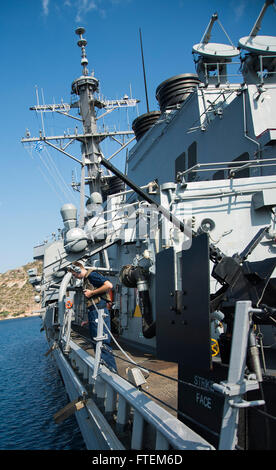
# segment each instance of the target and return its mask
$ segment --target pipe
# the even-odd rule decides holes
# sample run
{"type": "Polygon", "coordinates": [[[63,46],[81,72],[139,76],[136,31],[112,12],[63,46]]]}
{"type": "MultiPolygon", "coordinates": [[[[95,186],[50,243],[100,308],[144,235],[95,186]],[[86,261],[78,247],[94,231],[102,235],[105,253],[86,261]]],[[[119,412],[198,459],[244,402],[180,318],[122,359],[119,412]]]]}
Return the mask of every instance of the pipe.
{"type": "Polygon", "coordinates": [[[119,276],[122,283],[127,287],[133,287],[138,289],[139,299],[139,305],[141,310],[142,318],[142,330],[144,338],[153,338],[156,334],[156,324],[153,320],[152,310],[151,305],[149,293],[148,278],[146,271],[142,267],[138,266],[127,265],[123,267],[121,271],[119,276]]]}
{"type": "Polygon", "coordinates": [[[261,147],[260,143],[255,140],[248,135],[247,123],[246,108],[245,93],[243,89],[243,96],[242,94],[243,104],[243,115],[244,133],[244,137],[251,141],[252,142],[257,145],[258,149],[258,156],[260,159],[261,155],[261,147]]]}
{"type": "Polygon", "coordinates": [[[259,350],[257,344],[256,338],[254,333],[251,329],[249,336],[248,358],[249,366],[254,373],[256,374],[256,378],[258,382],[262,382],[263,380],[262,376],[261,363],[260,365],[259,350]]]}
{"type": "Polygon", "coordinates": [[[125,175],[123,174],[115,167],[108,161],[104,157],[100,157],[99,162],[106,168],[121,179],[124,183],[132,189],[141,197],[150,204],[154,205],[161,214],[168,220],[177,227],[180,231],[185,233],[190,239],[192,235],[190,228],[185,226],[185,224],[164,207],[152,198],[138,186],[133,182],[125,175]]]}
{"type": "Polygon", "coordinates": [[[143,291],[139,291],[139,287],[138,286],[139,300],[142,317],[142,328],[143,336],[148,339],[152,338],[156,336],[156,325],[155,321],[153,321],[151,305],[150,301],[149,292],[148,290],[143,291]]]}

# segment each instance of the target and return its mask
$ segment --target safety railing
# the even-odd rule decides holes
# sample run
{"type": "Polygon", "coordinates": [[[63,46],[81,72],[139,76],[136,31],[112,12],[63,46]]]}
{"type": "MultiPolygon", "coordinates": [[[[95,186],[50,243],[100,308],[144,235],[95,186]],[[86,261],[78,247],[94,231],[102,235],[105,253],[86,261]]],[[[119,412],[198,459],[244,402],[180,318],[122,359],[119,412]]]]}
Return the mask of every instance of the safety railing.
{"type": "Polygon", "coordinates": [[[263,159],[256,159],[240,161],[217,162],[203,163],[199,163],[187,169],[182,172],[178,172],[177,177],[178,181],[185,182],[185,177],[190,173],[218,171],[227,171],[230,178],[234,178],[235,174],[247,168],[261,168],[269,166],[276,166],[276,158],[265,158],[263,159]]]}
{"type": "MultiPolygon", "coordinates": [[[[129,382],[118,374],[112,372],[104,366],[99,364],[99,355],[97,351],[101,350],[103,337],[102,330],[102,324],[95,339],[97,344],[95,359],[71,339],[68,344],[69,348],[68,363],[58,345],[53,350],[58,349],[71,375],[71,382],[78,384],[79,395],[86,395],[86,402],[91,418],[95,413],[108,423],[104,426],[109,429],[110,436],[109,441],[113,441],[113,446],[137,450],[144,449],[145,442],[150,436],[152,449],[159,450],[177,449],[182,450],[194,450],[213,449],[212,445],[167,411],[150,398],[152,395],[129,382]],[[94,410],[92,414],[90,409],[92,405],[94,410]],[[124,443],[120,442],[121,437],[124,443]]],[[[219,439],[219,449],[229,450],[237,448],[237,432],[239,409],[247,407],[254,408],[257,412],[274,421],[276,417],[257,408],[265,404],[264,400],[247,401],[242,398],[247,391],[259,389],[259,384],[262,380],[262,373],[260,363],[255,353],[256,345],[253,329],[254,323],[252,318],[269,318],[273,320],[276,315],[276,309],[266,307],[262,309],[252,308],[250,301],[239,301],[236,306],[232,345],[228,377],[226,381],[213,384],[213,393],[224,396],[225,400],[220,433],[216,435],[219,439]],[[245,378],[245,359],[249,343],[254,355],[254,373],[245,378]]],[[[197,386],[185,382],[186,385],[197,388],[197,386]]],[[[102,310],[98,310],[99,318],[102,310]]],[[[172,380],[182,381],[168,377],[172,380]]]]}
{"type": "Polygon", "coordinates": [[[275,65],[271,67],[270,68],[269,72],[266,67],[266,61],[267,63],[268,59],[270,64],[275,61],[276,55],[260,55],[259,58],[260,66],[260,70],[258,73],[258,75],[260,79],[260,83],[263,84],[264,84],[266,78],[273,75],[276,76],[276,74],[275,65]]]}
{"type": "Polygon", "coordinates": [[[98,371],[98,376],[94,378],[95,359],[74,342],[70,339],[70,351],[69,355],[72,366],[77,369],[83,380],[87,382],[87,386],[103,410],[104,416],[108,418],[113,417],[114,421],[115,432],[118,436],[122,435],[128,426],[130,421],[132,422],[129,439],[131,449],[143,449],[146,426],[152,427],[152,435],[155,436],[155,450],[162,450],[174,449],[185,450],[210,450],[214,448],[209,443],[172,415],[156,403],[150,399],[142,392],[133,385],[118,375],[108,370],[105,366],[101,366],[98,371]]]}
{"type": "MultiPolygon", "coordinates": [[[[241,79],[242,76],[241,69],[242,62],[238,61],[226,62],[221,61],[209,63],[211,62],[204,63],[204,71],[205,81],[208,85],[209,82],[218,85],[221,83],[225,83],[230,77],[236,79],[241,79]],[[235,72],[230,74],[226,71],[226,67],[234,70],[234,66],[236,68],[235,72]]],[[[276,76],[276,72],[274,62],[276,55],[266,54],[258,54],[258,62],[259,62],[257,74],[261,85],[265,83],[265,79],[272,76],[276,76]]]]}
{"type": "Polygon", "coordinates": [[[239,80],[241,79],[242,75],[240,71],[240,61],[234,61],[230,62],[224,61],[220,61],[216,62],[211,62],[213,63],[208,62],[204,63],[204,71],[205,81],[207,84],[210,83],[218,85],[227,82],[230,77],[239,80]],[[234,72],[234,66],[237,70],[233,73],[228,74],[230,73],[226,70],[226,66],[228,70],[229,66],[234,72]]]}

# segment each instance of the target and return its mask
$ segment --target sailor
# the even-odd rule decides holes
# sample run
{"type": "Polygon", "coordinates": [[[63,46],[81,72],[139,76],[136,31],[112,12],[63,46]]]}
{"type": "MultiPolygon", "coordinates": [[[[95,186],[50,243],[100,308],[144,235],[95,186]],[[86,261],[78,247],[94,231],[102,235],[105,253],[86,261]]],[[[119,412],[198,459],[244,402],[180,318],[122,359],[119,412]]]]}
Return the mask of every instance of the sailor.
{"type": "MultiPolygon", "coordinates": [[[[109,290],[114,286],[108,279],[98,272],[94,271],[91,269],[86,269],[81,262],[76,261],[69,266],[68,269],[76,279],[83,279],[83,292],[86,299],[87,311],[90,335],[92,340],[97,336],[98,316],[97,309],[104,309],[105,316],[104,320],[109,330],[110,330],[110,316],[107,307],[107,302],[110,302],[109,290]]],[[[117,372],[117,368],[110,344],[110,335],[104,325],[103,333],[107,335],[107,339],[103,340],[104,347],[102,348],[101,355],[103,363],[113,372],[117,372]]],[[[94,351],[95,349],[95,343],[93,342],[94,351]]]]}

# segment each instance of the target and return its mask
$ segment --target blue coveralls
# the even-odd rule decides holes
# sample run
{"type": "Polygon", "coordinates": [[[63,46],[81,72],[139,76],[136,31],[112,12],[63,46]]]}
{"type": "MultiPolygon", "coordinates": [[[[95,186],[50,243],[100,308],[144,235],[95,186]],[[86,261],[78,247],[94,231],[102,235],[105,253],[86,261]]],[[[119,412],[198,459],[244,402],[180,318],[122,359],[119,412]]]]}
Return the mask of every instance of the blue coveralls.
{"type": "MultiPolygon", "coordinates": [[[[101,357],[108,367],[109,368],[115,370],[117,373],[117,366],[110,345],[111,338],[109,333],[104,325],[103,333],[108,336],[106,340],[103,340],[104,348],[102,346],[101,357]]],[[[98,314],[93,304],[87,309],[89,323],[89,327],[90,335],[92,340],[97,336],[98,318],[98,314]]],[[[97,272],[93,271],[88,275],[88,279],[91,284],[96,288],[101,287],[108,279],[104,277],[104,276],[97,272]]],[[[111,331],[110,322],[110,317],[109,312],[106,306],[106,301],[102,298],[96,305],[98,309],[104,309],[104,313],[108,315],[103,318],[109,330],[111,331]]],[[[93,347],[95,351],[96,346],[93,341],[93,347]]]]}

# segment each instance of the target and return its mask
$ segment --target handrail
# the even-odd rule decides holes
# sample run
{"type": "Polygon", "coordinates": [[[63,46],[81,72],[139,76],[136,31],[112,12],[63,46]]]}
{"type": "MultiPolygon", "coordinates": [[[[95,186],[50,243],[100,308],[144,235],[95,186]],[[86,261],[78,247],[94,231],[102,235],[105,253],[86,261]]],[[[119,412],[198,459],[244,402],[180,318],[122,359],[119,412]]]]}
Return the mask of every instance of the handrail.
{"type": "MultiPolygon", "coordinates": [[[[203,450],[213,450],[213,446],[183,423],[150,399],[142,392],[118,375],[111,372],[105,366],[101,366],[97,378],[99,389],[97,393],[97,381],[95,385],[96,392],[102,399],[106,398],[106,403],[110,403],[108,396],[109,393],[118,394],[117,425],[126,423],[126,410],[129,406],[134,412],[134,422],[132,434],[132,448],[139,449],[142,441],[139,438],[140,444],[137,441],[137,436],[143,432],[143,421],[146,421],[156,429],[156,447],[162,440],[162,445],[168,449],[169,445],[176,449],[203,450]]],[[[86,368],[85,374],[89,382],[93,382],[91,374],[94,368],[94,358],[91,356],[73,341],[70,339],[71,356],[75,362],[79,361],[80,370],[86,368]]],[[[113,413],[116,407],[113,404],[113,413]]]]}
{"type": "Polygon", "coordinates": [[[276,163],[276,158],[267,158],[259,159],[239,161],[218,162],[202,163],[198,163],[187,169],[182,172],[179,172],[179,175],[184,176],[192,172],[202,171],[223,170],[230,170],[228,171],[243,169],[242,165],[246,165],[246,167],[256,168],[257,167],[270,166],[274,166],[276,163]],[[224,167],[217,168],[216,169],[216,165],[228,165],[224,167]],[[205,168],[209,166],[211,168],[205,168]],[[215,168],[212,168],[213,165],[215,168]]]}
{"type": "Polygon", "coordinates": [[[264,84],[264,78],[266,74],[276,75],[276,71],[269,71],[264,70],[263,65],[263,58],[267,59],[268,57],[271,58],[276,58],[276,55],[272,55],[268,54],[270,55],[261,55],[259,56],[260,66],[260,70],[258,73],[260,80],[261,84],[264,84]]]}

